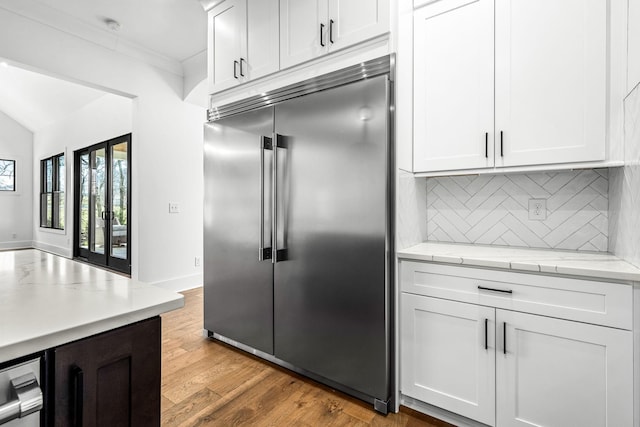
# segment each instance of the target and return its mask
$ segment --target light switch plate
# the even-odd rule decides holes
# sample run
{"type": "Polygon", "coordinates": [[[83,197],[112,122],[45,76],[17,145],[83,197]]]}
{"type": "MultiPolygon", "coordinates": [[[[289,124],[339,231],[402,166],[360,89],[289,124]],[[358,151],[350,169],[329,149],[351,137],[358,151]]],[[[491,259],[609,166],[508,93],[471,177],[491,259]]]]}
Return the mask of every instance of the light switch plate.
{"type": "Polygon", "coordinates": [[[529,199],[528,206],[529,216],[529,220],[541,220],[539,221],[545,220],[547,216],[546,199],[529,199]]]}

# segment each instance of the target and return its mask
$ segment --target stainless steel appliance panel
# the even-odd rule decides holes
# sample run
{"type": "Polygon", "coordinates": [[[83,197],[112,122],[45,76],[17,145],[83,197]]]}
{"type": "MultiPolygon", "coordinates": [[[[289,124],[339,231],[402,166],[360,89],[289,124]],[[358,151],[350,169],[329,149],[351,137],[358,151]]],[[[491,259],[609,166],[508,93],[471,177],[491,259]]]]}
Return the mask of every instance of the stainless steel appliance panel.
{"type": "Polygon", "coordinates": [[[204,160],[205,197],[204,220],[204,296],[205,302],[204,325],[206,329],[268,353],[273,353],[273,265],[268,256],[261,260],[260,246],[271,247],[271,186],[273,151],[263,147],[273,135],[273,107],[258,110],[226,118],[205,125],[204,160]]]}
{"type": "Polygon", "coordinates": [[[287,101],[275,107],[275,127],[282,148],[277,148],[277,246],[280,258],[275,264],[274,298],[275,356],[296,366],[373,397],[385,400],[389,397],[389,355],[387,299],[388,172],[388,76],[380,76],[287,101]]]}
{"type": "Polygon", "coordinates": [[[40,412],[42,408],[43,400],[43,394],[40,387],[40,358],[10,366],[5,369],[0,369],[0,424],[4,427],[36,427],[40,426],[40,412]]]}

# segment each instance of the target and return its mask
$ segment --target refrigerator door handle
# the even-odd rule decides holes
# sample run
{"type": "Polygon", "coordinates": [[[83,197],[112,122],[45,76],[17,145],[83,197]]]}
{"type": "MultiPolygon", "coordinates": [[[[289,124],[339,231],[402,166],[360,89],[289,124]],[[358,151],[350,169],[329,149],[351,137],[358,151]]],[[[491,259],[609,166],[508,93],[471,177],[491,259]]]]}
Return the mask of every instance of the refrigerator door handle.
{"type": "Polygon", "coordinates": [[[265,170],[264,166],[265,162],[265,150],[272,150],[273,146],[271,137],[261,136],[260,141],[260,210],[259,243],[258,260],[261,261],[272,259],[272,251],[271,247],[265,247],[264,231],[265,209],[265,199],[264,195],[265,185],[264,174],[265,170]]]}
{"type": "MultiPolygon", "coordinates": [[[[283,261],[287,259],[286,236],[286,230],[284,217],[280,221],[278,215],[279,211],[278,207],[278,203],[281,197],[279,194],[280,190],[278,187],[278,172],[280,167],[278,160],[278,149],[288,149],[284,135],[275,134],[275,141],[273,161],[273,228],[273,244],[274,250],[273,263],[283,261]],[[279,247],[278,243],[279,229],[282,228],[282,247],[279,247]]],[[[283,211],[285,210],[283,205],[283,211]]]]}

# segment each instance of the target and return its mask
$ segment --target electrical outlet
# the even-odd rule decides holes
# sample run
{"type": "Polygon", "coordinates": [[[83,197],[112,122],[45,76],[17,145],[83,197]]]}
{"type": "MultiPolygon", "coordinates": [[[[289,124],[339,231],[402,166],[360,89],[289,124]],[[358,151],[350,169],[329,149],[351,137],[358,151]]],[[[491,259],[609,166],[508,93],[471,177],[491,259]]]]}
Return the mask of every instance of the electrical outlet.
{"type": "Polygon", "coordinates": [[[529,220],[545,220],[547,216],[546,199],[529,199],[528,206],[529,216],[529,220]]]}
{"type": "Polygon", "coordinates": [[[179,213],[180,211],[180,207],[178,203],[171,203],[170,201],[169,206],[169,213],[179,213]]]}
{"type": "Polygon", "coordinates": [[[195,257],[195,267],[199,267],[201,262],[200,257],[195,257]]]}
{"type": "Polygon", "coordinates": [[[16,239],[17,237],[17,233],[12,233],[12,239],[16,239]]]}

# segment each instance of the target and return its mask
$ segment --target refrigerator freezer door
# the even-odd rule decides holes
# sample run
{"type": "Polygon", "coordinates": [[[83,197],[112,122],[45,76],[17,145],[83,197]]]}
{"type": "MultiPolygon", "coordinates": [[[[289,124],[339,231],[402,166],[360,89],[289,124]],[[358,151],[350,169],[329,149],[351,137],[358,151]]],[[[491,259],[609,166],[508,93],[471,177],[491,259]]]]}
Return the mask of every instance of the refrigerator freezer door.
{"type": "Polygon", "coordinates": [[[294,99],[276,106],[275,121],[277,134],[283,147],[278,149],[277,199],[277,245],[282,257],[275,264],[274,298],[275,354],[279,359],[370,396],[384,400],[389,396],[389,357],[386,268],[388,264],[386,243],[388,214],[388,130],[387,77],[381,76],[294,99]]]}
{"type": "Polygon", "coordinates": [[[260,260],[259,251],[261,230],[265,247],[271,247],[271,186],[273,151],[268,149],[261,154],[265,136],[271,138],[273,133],[273,107],[258,110],[227,118],[205,125],[204,159],[205,197],[204,220],[205,235],[204,244],[204,296],[205,302],[204,325],[205,329],[267,353],[273,354],[273,266],[271,258],[260,260]],[[264,177],[261,186],[261,171],[264,177]],[[261,160],[266,163],[261,167],[261,160]]]}

